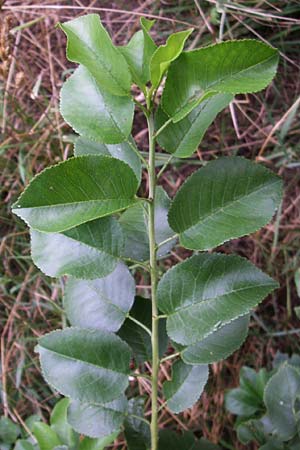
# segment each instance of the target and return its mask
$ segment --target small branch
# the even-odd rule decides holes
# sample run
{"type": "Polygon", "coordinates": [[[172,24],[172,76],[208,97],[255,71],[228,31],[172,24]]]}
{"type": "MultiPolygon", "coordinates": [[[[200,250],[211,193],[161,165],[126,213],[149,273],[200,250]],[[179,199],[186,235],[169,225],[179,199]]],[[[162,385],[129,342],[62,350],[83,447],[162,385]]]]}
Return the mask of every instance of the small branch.
{"type": "Polygon", "coordinates": [[[167,356],[166,357],[161,359],[160,362],[161,363],[162,363],[175,358],[179,356],[180,356],[181,352],[178,352],[171,355],[167,356]]]}
{"type": "Polygon", "coordinates": [[[151,338],[152,338],[152,333],[150,329],[142,323],[130,315],[128,313],[126,317],[138,325],[148,333],[151,338]]]}
{"type": "Polygon", "coordinates": [[[173,119],[171,118],[167,120],[158,130],[154,135],[155,136],[153,136],[155,140],[163,130],[171,123],[173,119]]]}
{"type": "Polygon", "coordinates": [[[150,269],[148,265],[147,264],[137,260],[131,259],[133,258],[122,257],[121,259],[126,262],[130,264],[133,264],[134,266],[141,267],[146,270],[149,271],[150,269]]]}
{"type": "Polygon", "coordinates": [[[156,249],[157,249],[170,242],[176,239],[177,239],[178,235],[179,234],[176,234],[166,239],[158,244],[157,243],[156,249]]]}
{"type": "Polygon", "coordinates": [[[173,153],[164,164],[160,170],[157,175],[157,179],[161,178],[160,177],[163,173],[166,168],[167,167],[174,156],[173,153]]]}

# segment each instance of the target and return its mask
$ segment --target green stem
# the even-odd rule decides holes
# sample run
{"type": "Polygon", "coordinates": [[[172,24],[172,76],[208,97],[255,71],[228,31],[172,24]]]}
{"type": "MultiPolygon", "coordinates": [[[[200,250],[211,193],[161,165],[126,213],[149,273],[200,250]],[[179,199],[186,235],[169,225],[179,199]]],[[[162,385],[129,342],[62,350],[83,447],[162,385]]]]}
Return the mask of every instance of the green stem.
{"type": "Polygon", "coordinates": [[[149,240],[150,262],[151,288],[152,314],[152,384],[151,405],[152,409],[151,422],[151,450],[158,450],[158,383],[159,361],[158,323],[158,313],[156,293],[157,289],[157,271],[156,250],[155,227],[155,196],[156,184],[155,161],[155,148],[154,125],[152,112],[147,116],[149,139],[149,168],[148,172],[149,178],[149,211],[148,218],[149,240]]]}

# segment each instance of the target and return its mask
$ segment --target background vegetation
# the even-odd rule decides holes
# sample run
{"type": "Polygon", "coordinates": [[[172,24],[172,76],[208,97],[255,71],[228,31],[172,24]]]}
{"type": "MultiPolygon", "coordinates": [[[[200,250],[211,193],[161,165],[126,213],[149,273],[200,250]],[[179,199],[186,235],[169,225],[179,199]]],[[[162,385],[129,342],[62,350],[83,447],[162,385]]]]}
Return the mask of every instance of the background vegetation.
{"type": "MultiPolygon", "coordinates": [[[[0,146],[1,226],[1,292],[0,315],[1,345],[1,396],[3,412],[22,426],[27,416],[34,413],[46,419],[57,398],[42,378],[34,348],[37,337],[64,324],[65,320],[62,308],[62,284],[43,275],[31,263],[28,231],[24,223],[11,215],[10,207],[31,177],[47,166],[72,155],[74,135],[60,116],[58,104],[60,87],[72,68],[65,58],[65,36],[54,24],[90,12],[99,12],[115,43],[125,43],[137,29],[141,15],[157,19],[152,35],[158,43],[163,43],[170,33],[193,26],[195,30],[187,46],[193,48],[215,42],[219,39],[258,38],[278,48],[281,55],[279,72],[272,85],[261,94],[237,97],[232,108],[218,116],[192,160],[177,161],[164,173],[161,182],[171,197],[182,181],[206,160],[222,155],[241,155],[265,164],[283,177],[285,184],[285,196],[281,208],[271,224],[253,235],[222,246],[220,250],[226,253],[236,252],[247,257],[280,282],[281,287],[259,307],[252,317],[249,336],[242,348],[226,361],[212,366],[214,372],[201,399],[193,408],[177,417],[166,408],[161,412],[160,426],[181,430],[189,429],[231,449],[256,448],[239,444],[233,427],[234,419],[224,408],[224,390],[238,385],[240,368],[245,364],[258,370],[264,366],[270,368],[277,350],[290,354],[300,352],[300,321],[297,316],[300,292],[300,132],[299,124],[300,98],[300,1],[247,1],[233,2],[194,0],[126,0],[62,0],[58,1],[8,0],[0,2],[0,85],[0,124],[2,133],[0,146]]],[[[147,148],[146,128],[143,117],[138,115],[134,135],[142,150],[147,148]]],[[[190,252],[176,249],[166,261],[166,267],[186,257],[190,252]]],[[[149,393],[149,382],[144,379],[132,382],[132,388],[143,393],[149,393]]],[[[165,362],[161,372],[162,380],[169,377],[169,363],[165,362]]],[[[140,294],[145,294],[148,280],[139,279],[140,294]]],[[[122,449],[121,441],[112,448],[122,449]]]]}

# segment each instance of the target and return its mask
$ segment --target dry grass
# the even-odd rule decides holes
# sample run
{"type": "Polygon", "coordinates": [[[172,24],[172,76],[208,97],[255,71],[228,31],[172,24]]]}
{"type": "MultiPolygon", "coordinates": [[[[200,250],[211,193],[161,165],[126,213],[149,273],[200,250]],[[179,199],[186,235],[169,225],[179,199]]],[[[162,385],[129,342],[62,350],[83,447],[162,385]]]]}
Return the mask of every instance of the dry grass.
{"type": "MultiPolygon", "coordinates": [[[[36,357],[33,350],[38,336],[62,325],[65,319],[61,307],[62,290],[59,282],[43,276],[31,263],[27,229],[23,223],[11,215],[10,207],[31,177],[45,167],[71,155],[73,134],[60,116],[58,105],[60,88],[71,67],[65,57],[65,37],[55,26],[56,23],[92,11],[101,13],[102,19],[116,43],[126,42],[138,26],[140,14],[158,18],[153,31],[158,42],[163,42],[169,33],[193,24],[195,31],[190,42],[191,48],[215,41],[218,37],[229,38],[258,37],[279,48],[281,53],[280,71],[274,83],[265,92],[252,96],[240,96],[230,111],[221,114],[207,134],[193,160],[182,162],[175,161],[162,177],[162,183],[171,197],[183,180],[205,160],[224,154],[238,154],[262,161],[285,179],[285,197],[280,211],[274,221],[263,230],[249,237],[224,245],[221,251],[238,253],[245,256],[280,281],[281,288],[261,306],[251,324],[250,335],[242,349],[225,362],[213,365],[207,391],[192,409],[178,416],[172,414],[163,407],[159,424],[179,430],[190,429],[216,443],[221,439],[232,445],[226,448],[242,449],[233,430],[233,418],[226,414],[223,407],[224,389],[238,384],[239,368],[245,364],[258,368],[269,365],[277,349],[286,352],[299,351],[299,344],[294,335],[272,336],[276,331],[300,329],[300,323],[291,309],[299,303],[293,280],[295,270],[299,267],[300,221],[300,132],[299,128],[300,64],[299,30],[300,26],[300,1],[251,1],[229,4],[223,13],[216,14],[215,1],[122,1],[73,0],[68,2],[50,0],[46,2],[7,0],[2,7],[0,18],[0,72],[2,141],[0,145],[1,209],[1,239],[0,251],[3,264],[1,276],[2,293],[0,307],[2,392],[4,413],[19,422],[31,413],[39,413],[46,419],[56,396],[41,378],[36,357]]],[[[144,120],[138,115],[134,133],[140,148],[145,150],[147,145],[144,120]]],[[[187,252],[177,250],[164,263],[165,267],[186,256],[187,252]]],[[[150,392],[147,379],[132,387],[143,393],[150,392]]],[[[162,368],[161,382],[170,375],[170,362],[162,368]]]]}

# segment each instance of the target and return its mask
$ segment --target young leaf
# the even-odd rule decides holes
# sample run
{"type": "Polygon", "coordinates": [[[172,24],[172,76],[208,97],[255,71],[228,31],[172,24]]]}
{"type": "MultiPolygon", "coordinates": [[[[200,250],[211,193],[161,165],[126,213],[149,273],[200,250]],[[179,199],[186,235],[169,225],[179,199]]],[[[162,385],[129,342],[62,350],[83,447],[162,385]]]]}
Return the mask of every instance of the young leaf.
{"type": "Polygon", "coordinates": [[[18,441],[17,439],[15,446],[14,445],[14,450],[36,450],[36,446],[35,448],[28,440],[23,439],[19,439],[18,441]]]}
{"type": "MultiPolygon", "coordinates": [[[[224,109],[234,97],[230,94],[216,94],[216,95],[204,101],[191,112],[183,119],[175,124],[171,122],[158,136],[158,142],[162,148],[178,157],[184,158],[189,157],[195,152],[203,137],[205,132],[220,111],[224,109]]],[[[169,118],[163,110],[162,107],[159,107],[155,117],[157,131],[163,125],[169,118]]]]}
{"type": "Polygon", "coordinates": [[[79,450],[102,450],[106,449],[106,447],[113,443],[114,440],[118,437],[119,433],[119,431],[116,432],[104,438],[96,439],[85,437],[80,441],[79,450]]]}
{"type": "Polygon", "coordinates": [[[118,48],[125,58],[127,62],[132,75],[133,81],[144,91],[145,86],[150,79],[150,61],[152,56],[156,49],[156,46],[149,33],[155,21],[151,21],[141,17],[141,24],[142,30],[141,30],[134,34],[127,46],[118,48]]]}
{"type": "Polygon", "coordinates": [[[128,384],[130,353],[129,347],[117,336],[102,330],[97,330],[70,328],[52,332],[40,338],[37,350],[39,354],[44,377],[48,383],[61,393],[81,402],[106,403],[118,398],[124,391],[128,384]]]}
{"type": "Polygon", "coordinates": [[[277,287],[277,283],[254,266],[247,260],[235,255],[211,254],[199,254],[178,264],[167,272],[161,279],[158,285],[158,306],[161,311],[168,316],[167,321],[167,332],[171,339],[181,344],[194,344],[226,324],[241,316],[246,314],[254,307],[270,292],[277,287]]]}
{"type": "Polygon", "coordinates": [[[126,62],[119,50],[113,44],[106,30],[102,25],[98,14],[89,14],[59,25],[67,36],[67,58],[71,61],[79,63],[85,66],[103,88],[115,95],[123,96],[129,94],[131,83],[130,73],[126,62]]]}
{"type": "Polygon", "coordinates": [[[4,416],[3,415],[0,419],[0,440],[7,444],[11,444],[15,442],[21,432],[19,425],[14,423],[13,421],[8,418],[4,416]]]}
{"type": "Polygon", "coordinates": [[[159,431],[159,450],[216,450],[220,450],[220,447],[202,438],[196,442],[194,435],[190,432],[186,432],[182,435],[170,430],[164,429],[159,431]]]}
{"type": "Polygon", "coordinates": [[[69,278],[66,284],[64,298],[64,307],[71,325],[83,328],[91,328],[102,329],[107,331],[116,332],[121,326],[134,301],[135,289],[135,282],[126,265],[120,262],[113,272],[106,277],[88,281],[69,278]]]}
{"type": "MultiPolygon", "coordinates": [[[[130,319],[127,318],[117,334],[132,348],[134,358],[137,364],[139,364],[151,360],[152,356],[151,338],[150,337],[146,330],[139,326],[130,319]]],[[[130,312],[130,316],[137,320],[147,327],[150,331],[152,326],[152,314],[151,301],[142,297],[136,297],[134,304],[130,312]]],[[[161,357],[167,349],[168,339],[166,332],[166,322],[162,318],[159,322],[159,352],[161,357]]]]}
{"type": "Polygon", "coordinates": [[[287,364],[284,364],[270,379],[266,387],[264,394],[264,401],[266,405],[268,415],[276,430],[276,434],[284,441],[291,439],[297,432],[297,423],[295,411],[295,407],[296,397],[299,396],[300,388],[300,371],[294,367],[287,364]]]}
{"type": "Polygon", "coordinates": [[[72,450],[76,450],[79,442],[79,437],[74,431],[69,424],[67,420],[67,412],[70,401],[68,398],[64,398],[57,402],[51,414],[50,419],[50,423],[51,427],[57,435],[61,443],[67,446],[67,449],[72,450]]]}
{"type": "MultiPolygon", "coordinates": [[[[147,225],[148,217],[147,209],[142,204],[138,204],[124,212],[118,221],[122,226],[125,237],[125,243],[124,256],[135,259],[142,260],[149,260],[149,242],[147,225]]],[[[157,242],[158,244],[173,236],[174,234],[168,223],[167,213],[171,203],[169,197],[162,187],[158,186],[156,190],[155,205],[155,230],[157,242]]],[[[175,244],[176,242],[176,238],[160,246],[157,251],[158,258],[168,253],[175,244]]]]}
{"type": "Polygon", "coordinates": [[[60,111],[65,120],[76,132],[96,141],[108,144],[114,144],[125,141],[131,132],[134,110],[134,104],[131,98],[126,96],[124,97],[114,95],[104,89],[102,85],[99,85],[88,70],[81,65],[68,80],[64,84],[61,93],[60,111]]]}
{"type": "Polygon", "coordinates": [[[124,246],[124,237],[122,229],[114,217],[104,217],[80,225],[62,233],[47,233],[31,230],[31,254],[34,264],[48,276],[57,277],[64,275],[70,275],[77,278],[92,279],[105,276],[112,272],[115,268],[124,246]]]}
{"type": "Polygon", "coordinates": [[[13,206],[13,212],[24,220],[34,229],[46,232],[61,232],[94,219],[109,215],[126,208],[136,203],[134,196],[137,189],[137,180],[133,172],[128,165],[121,161],[110,157],[89,155],[67,160],[43,171],[34,178],[13,206]]]}
{"type": "Polygon", "coordinates": [[[70,424],[77,432],[93,438],[105,438],[118,431],[123,423],[127,409],[127,399],[123,394],[122,396],[111,402],[103,404],[83,403],[76,401],[72,401],[68,410],[68,420],[70,424]]]}
{"type": "Polygon", "coordinates": [[[61,443],[57,435],[53,429],[49,426],[46,424],[42,422],[35,422],[34,426],[32,431],[39,445],[40,450],[53,450],[55,447],[60,445],[61,443]]]}
{"type": "Polygon", "coordinates": [[[192,33],[193,29],[192,28],[187,30],[175,33],[169,36],[165,45],[162,45],[157,48],[152,57],[150,64],[150,72],[152,87],[155,90],[159,85],[163,76],[168,69],[172,61],[174,61],[180,55],[183,50],[185,42],[191,33],[192,33]]]}
{"type": "Polygon", "coordinates": [[[136,397],[129,400],[128,415],[125,421],[124,426],[124,432],[128,449],[129,450],[147,450],[151,447],[150,430],[150,426],[145,423],[144,420],[139,420],[138,417],[144,418],[144,407],[145,399],[142,397],[136,397]]]}
{"type": "Polygon", "coordinates": [[[141,179],[141,161],[137,154],[134,152],[133,147],[138,152],[136,145],[132,137],[130,136],[127,141],[116,144],[102,144],[98,142],[94,142],[83,136],[81,136],[75,140],[74,152],[75,156],[94,155],[104,155],[111,156],[115,158],[123,161],[131,167],[134,172],[139,183],[140,183],[141,179]]]}
{"type": "Polygon", "coordinates": [[[271,81],[275,75],[278,62],[278,51],[271,47],[257,40],[239,40],[223,42],[188,52],[183,52],[178,59],[174,61],[169,69],[162,100],[162,106],[166,113],[176,121],[181,119],[186,115],[204,99],[207,94],[222,93],[236,94],[256,92],[265,88],[271,81]]]}
{"type": "Polygon", "coordinates": [[[247,336],[249,323],[249,314],[238,318],[220,328],[212,333],[202,340],[194,344],[187,347],[182,351],[181,356],[184,362],[188,364],[207,364],[219,361],[226,358],[241,346],[247,336]]]}
{"type": "Polygon", "coordinates": [[[226,157],[211,162],[188,178],[176,195],[169,211],[169,223],[172,229],[180,234],[180,244],[187,248],[202,250],[210,249],[219,245],[226,241],[254,232],[269,222],[280,202],[282,193],[282,182],[276,175],[262,166],[251,162],[241,157],[226,157]]]}
{"type": "Polygon", "coordinates": [[[185,364],[183,361],[179,360],[172,365],[172,381],[166,381],[163,385],[163,391],[166,398],[168,408],[175,413],[178,413],[188,408],[192,407],[195,402],[200,398],[208,378],[209,373],[207,365],[200,365],[194,366],[185,364]]]}

